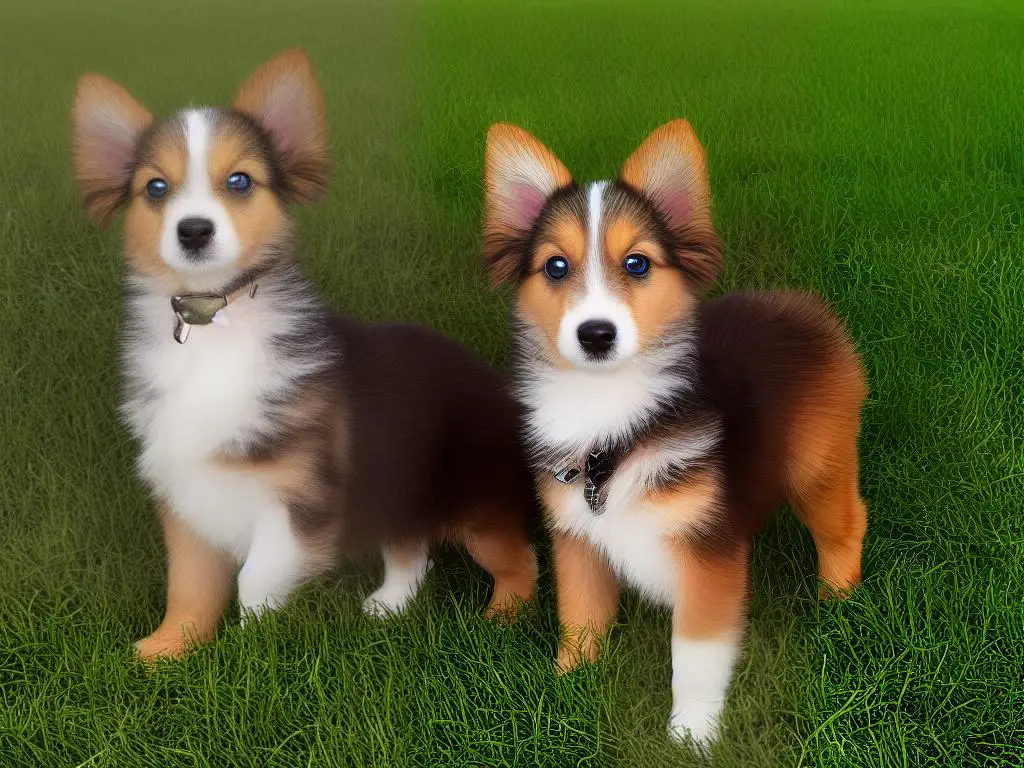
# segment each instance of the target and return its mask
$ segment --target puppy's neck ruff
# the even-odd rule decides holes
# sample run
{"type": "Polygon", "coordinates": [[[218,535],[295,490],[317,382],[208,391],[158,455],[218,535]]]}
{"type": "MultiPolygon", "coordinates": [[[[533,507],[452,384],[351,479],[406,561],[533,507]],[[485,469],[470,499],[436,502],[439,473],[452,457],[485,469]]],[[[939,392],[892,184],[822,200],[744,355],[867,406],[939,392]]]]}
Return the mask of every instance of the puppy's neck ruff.
{"type": "Polygon", "coordinates": [[[556,367],[543,352],[540,344],[530,341],[532,335],[527,327],[520,328],[518,336],[521,342],[518,358],[518,396],[527,409],[526,428],[536,461],[556,471],[562,467],[550,466],[571,459],[580,460],[593,451],[625,452],[666,418],[686,408],[687,394],[694,392],[697,377],[695,327],[686,323],[667,335],[662,343],[619,366],[606,370],[590,370],[556,367]]]}
{"type": "Polygon", "coordinates": [[[238,288],[215,293],[192,293],[175,295],[171,299],[171,309],[175,317],[174,340],[183,345],[188,339],[192,325],[224,324],[223,311],[234,301],[247,293],[250,299],[254,299],[259,288],[253,276],[243,275],[244,281],[234,281],[238,288]]]}
{"type": "Polygon", "coordinates": [[[329,315],[306,278],[294,263],[283,261],[261,274],[257,296],[252,299],[246,291],[223,310],[227,323],[193,326],[187,345],[174,339],[175,316],[160,284],[136,274],[127,278],[127,309],[123,334],[123,357],[126,387],[123,412],[138,438],[157,440],[150,429],[157,414],[188,391],[190,400],[174,405],[179,416],[166,422],[166,428],[175,430],[187,420],[210,440],[200,449],[206,453],[232,445],[241,445],[275,430],[274,404],[334,363],[338,355],[329,329],[329,315]],[[234,403],[230,410],[223,407],[225,402],[234,403]],[[230,412],[237,417],[227,424],[230,412]],[[206,414],[193,420],[193,414],[206,414]]]}

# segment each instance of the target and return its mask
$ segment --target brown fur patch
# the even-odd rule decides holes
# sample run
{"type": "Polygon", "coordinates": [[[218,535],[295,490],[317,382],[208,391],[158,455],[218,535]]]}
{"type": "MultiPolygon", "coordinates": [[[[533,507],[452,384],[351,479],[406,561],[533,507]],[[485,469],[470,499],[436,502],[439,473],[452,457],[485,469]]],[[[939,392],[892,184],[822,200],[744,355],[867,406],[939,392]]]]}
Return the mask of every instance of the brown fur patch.
{"type": "Polygon", "coordinates": [[[568,671],[582,661],[595,662],[599,656],[602,642],[616,615],[618,608],[619,588],[615,573],[607,559],[589,542],[557,530],[553,534],[553,551],[557,602],[562,634],[556,667],[561,671],[568,671]]]}
{"type": "Polygon", "coordinates": [[[520,604],[530,600],[535,590],[538,572],[536,556],[525,532],[520,526],[494,525],[493,520],[508,520],[507,514],[491,518],[477,510],[472,519],[457,529],[456,538],[464,544],[474,560],[492,576],[494,584],[487,611],[488,617],[513,619],[520,604]]]}
{"type": "Polygon", "coordinates": [[[232,224],[241,244],[241,253],[237,263],[240,268],[246,269],[258,266],[272,252],[267,246],[290,233],[292,227],[286,211],[271,189],[271,170],[262,154],[253,147],[250,137],[231,130],[232,124],[226,129],[218,130],[212,141],[208,157],[209,185],[232,219],[232,224]],[[227,186],[227,177],[236,172],[247,173],[253,182],[252,188],[245,194],[234,193],[227,186]]]}
{"type": "Polygon", "coordinates": [[[774,298],[780,311],[793,313],[821,327],[833,340],[827,361],[819,375],[813,392],[808,392],[793,413],[788,440],[789,497],[794,511],[811,532],[818,550],[820,575],[824,583],[823,597],[830,592],[840,596],[860,582],[862,545],[867,525],[867,512],[858,490],[858,443],[861,407],[867,395],[866,374],[843,327],[820,303],[800,294],[779,294],[774,298]]]}
{"type": "Polygon", "coordinates": [[[693,640],[713,640],[744,630],[749,592],[749,576],[750,546],[744,545],[727,554],[712,556],[690,546],[685,539],[678,539],[673,546],[679,573],[676,604],[673,613],[673,635],[693,640]]]}
{"type": "Polygon", "coordinates": [[[664,520],[666,529],[676,531],[698,528],[714,521],[722,512],[721,504],[723,499],[721,474],[718,470],[708,469],[693,473],[677,484],[664,488],[660,488],[647,495],[645,506],[664,520]]]}
{"type": "Polygon", "coordinates": [[[136,169],[131,180],[131,191],[125,218],[125,255],[139,273],[151,277],[171,278],[174,272],[160,256],[160,238],[164,226],[166,202],[185,182],[187,159],[186,139],[179,126],[174,122],[164,124],[150,140],[143,162],[136,169]],[[145,194],[146,183],[155,178],[163,178],[169,185],[168,198],[159,202],[148,199],[145,194]]]}

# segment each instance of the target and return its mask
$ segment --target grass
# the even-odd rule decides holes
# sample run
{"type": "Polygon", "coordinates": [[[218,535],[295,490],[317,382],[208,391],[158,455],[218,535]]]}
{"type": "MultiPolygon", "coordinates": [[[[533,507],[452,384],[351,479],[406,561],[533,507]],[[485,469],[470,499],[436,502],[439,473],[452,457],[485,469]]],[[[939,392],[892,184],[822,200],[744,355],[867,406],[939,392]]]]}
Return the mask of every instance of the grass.
{"type": "Polygon", "coordinates": [[[67,108],[76,75],[93,68],[121,80],[157,112],[195,101],[224,100],[253,66],[287,45],[306,45],[321,72],[329,106],[338,180],[326,204],[299,213],[306,265],[333,304],[368,319],[408,318],[439,326],[498,362],[506,346],[505,295],[484,292],[476,264],[483,134],[492,120],[517,120],[542,137],[580,177],[608,177],[649,130],[670,117],[689,116],[707,148],[728,265],[722,288],[788,285],[820,290],[847,321],[870,370],[872,394],[864,415],[862,487],[871,509],[863,589],[841,606],[816,603],[812,542],[787,513],[758,540],[750,643],[734,684],[715,764],[726,766],[1017,766],[1024,761],[1024,235],[1024,12],[1013,3],[763,0],[709,2],[471,3],[452,0],[369,5],[311,0],[164,4],[40,0],[0,6],[0,429],[0,766],[145,766],[696,765],[662,738],[669,702],[668,616],[627,596],[604,663],[562,680],[552,674],[556,624],[548,580],[536,608],[515,628],[495,628],[478,616],[488,588],[481,573],[458,552],[445,552],[411,613],[384,625],[361,618],[358,600],[378,576],[374,563],[358,563],[300,592],[284,612],[242,632],[232,616],[218,640],[185,660],[149,671],[132,662],[129,646],[161,618],[164,578],[157,523],[132,470],[133,450],[116,418],[120,262],[117,231],[94,232],[79,211],[69,171],[67,108]]]}

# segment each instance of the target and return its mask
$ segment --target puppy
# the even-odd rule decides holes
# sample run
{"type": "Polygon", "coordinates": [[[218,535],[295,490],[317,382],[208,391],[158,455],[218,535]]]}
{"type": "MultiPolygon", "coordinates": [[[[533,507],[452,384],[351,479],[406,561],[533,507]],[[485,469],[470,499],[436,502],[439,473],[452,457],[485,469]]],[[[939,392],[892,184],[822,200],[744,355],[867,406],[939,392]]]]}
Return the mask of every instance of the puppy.
{"type": "Polygon", "coordinates": [[[102,76],[88,73],[79,80],[73,108],[74,166],[87,211],[100,224],[124,208],[127,310],[124,323],[123,365],[126,384],[122,412],[141,448],[137,467],[160,507],[168,559],[167,616],[156,631],[136,645],[140,657],[173,656],[213,635],[229,599],[235,574],[243,618],[280,606],[298,585],[335,565],[341,555],[370,548],[383,550],[385,581],[363,604],[369,615],[397,613],[405,608],[429,568],[428,546],[442,537],[460,542],[495,579],[491,611],[505,611],[533,594],[537,566],[527,533],[535,492],[519,439],[520,410],[498,374],[457,344],[425,328],[366,324],[330,314],[298,267],[289,203],[316,200],[326,189],[329,172],[323,98],[304,53],[290,50],[262,66],[243,84],[230,108],[188,108],[158,122],[121,87],[102,76]]]}
{"type": "Polygon", "coordinates": [[[673,610],[671,735],[705,746],[713,741],[745,626],[752,536],[781,503],[788,501],[815,539],[824,589],[841,594],[859,582],[867,512],[858,492],[857,439],[866,386],[862,366],[843,327],[821,299],[796,293],[738,293],[701,304],[698,299],[721,271],[720,243],[710,218],[710,194],[703,150],[688,123],[680,120],[659,128],[629,157],[618,179],[579,185],[555,156],[528,132],[506,123],[493,126],[487,138],[484,256],[495,283],[515,284],[514,333],[518,395],[525,406],[528,443],[553,543],[558,609],[564,633],[557,664],[563,671],[599,655],[599,642],[616,615],[620,581],[673,610]]]}

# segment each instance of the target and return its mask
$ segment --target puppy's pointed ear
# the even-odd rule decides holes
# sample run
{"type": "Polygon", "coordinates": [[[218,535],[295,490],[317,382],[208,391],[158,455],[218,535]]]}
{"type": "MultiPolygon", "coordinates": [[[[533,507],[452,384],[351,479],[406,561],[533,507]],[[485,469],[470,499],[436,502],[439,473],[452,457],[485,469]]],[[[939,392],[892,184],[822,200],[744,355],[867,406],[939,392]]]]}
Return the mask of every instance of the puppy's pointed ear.
{"type": "Polygon", "coordinates": [[[300,49],[291,49],[280,54],[257,69],[242,85],[233,103],[234,108],[256,120],[269,135],[282,168],[287,193],[290,199],[303,202],[318,200],[326,192],[330,175],[330,164],[327,148],[327,132],[323,96],[306,54],[300,49]]]}
{"type": "Polygon", "coordinates": [[[549,198],[555,191],[572,183],[571,174],[549,149],[524,129],[504,122],[492,126],[487,134],[485,164],[484,257],[494,286],[506,282],[514,277],[518,269],[524,242],[549,198]]]}
{"type": "Polygon", "coordinates": [[[667,226],[677,263],[700,289],[706,289],[716,279],[722,268],[721,243],[711,221],[711,203],[709,183],[704,151],[689,123],[681,119],[667,123],[655,130],[627,160],[619,178],[646,197],[659,211],[667,226]]]}
{"type": "Polygon", "coordinates": [[[139,137],[152,121],[152,115],[122,87],[104,76],[90,73],[82,76],[78,82],[72,108],[72,146],[74,171],[88,215],[101,226],[106,225],[118,209],[129,197],[133,161],[139,137]]]}

